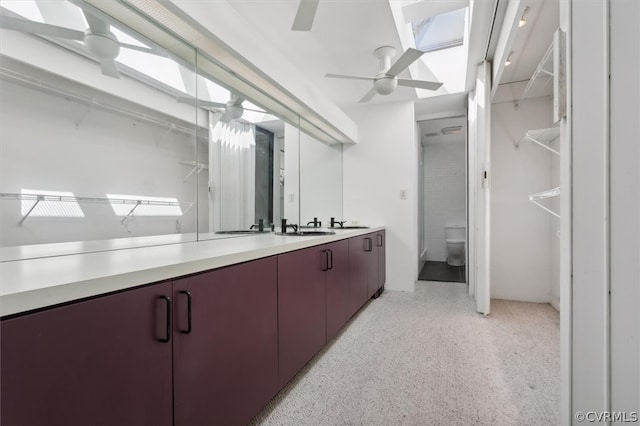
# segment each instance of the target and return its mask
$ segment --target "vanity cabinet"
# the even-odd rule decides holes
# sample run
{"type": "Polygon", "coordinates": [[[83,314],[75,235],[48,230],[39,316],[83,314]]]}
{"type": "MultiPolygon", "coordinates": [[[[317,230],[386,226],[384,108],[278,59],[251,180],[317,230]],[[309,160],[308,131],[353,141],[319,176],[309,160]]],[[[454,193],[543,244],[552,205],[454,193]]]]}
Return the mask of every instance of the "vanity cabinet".
{"type": "Polygon", "coordinates": [[[278,322],[279,344],[279,380],[281,388],[326,344],[326,287],[325,282],[330,260],[329,255],[324,246],[318,246],[278,255],[278,322]]]}
{"type": "Polygon", "coordinates": [[[377,265],[378,263],[378,289],[381,294],[386,282],[386,234],[384,230],[376,232],[377,265]]]}
{"type": "Polygon", "coordinates": [[[4,426],[38,425],[63,426],[86,425],[172,425],[172,347],[170,339],[171,329],[171,283],[165,282],[4,320],[0,324],[1,398],[0,423],[4,426]]]}
{"type": "Polygon", "coordinates": [[[368,234],[351,238],[348,240],[349,258],[349,293],[348,316],[351,317],[365,304],[368,299],[368,286],[369,254],[367,251],[371,239],[368,234]]]}
{"type": "Polygon", "coordinates": [[[4,426],[45,424],[54,426],[99,425],[152,425],[156,426],[247,425],[289,380],[326,344],[384,283],[384,232],[367,234],[187,276],[4,319],[0,323],[0,423],[4,426]]]}
{"type": "Polygon", "coordinates": [[[243,425],[248,423],[278,391],[277,284],[276,257],[271,257],[203,273],[170,282],[140,288],[2,321],[1,326],[1,425],[143,425],[190,426],[220,424],[243,425]]]}
{"type": "Polygon", "coordinates": [[[173,281],[174,318],[173,353],[175,426],[222,425],[244,425],[249,423],[278,391],[277,261],[274,256],[200,274],[173,281]]]}
{"type": "Polygon", "coordinates": [[[349,265],[348,261],[349,255],[349,245],[348,240],[344,240],[325,245],[325,250],[328,250],[330,264],[326,272],[326,341],[331,340],[346,323],[350,317],[349,312],[349,265]]]}

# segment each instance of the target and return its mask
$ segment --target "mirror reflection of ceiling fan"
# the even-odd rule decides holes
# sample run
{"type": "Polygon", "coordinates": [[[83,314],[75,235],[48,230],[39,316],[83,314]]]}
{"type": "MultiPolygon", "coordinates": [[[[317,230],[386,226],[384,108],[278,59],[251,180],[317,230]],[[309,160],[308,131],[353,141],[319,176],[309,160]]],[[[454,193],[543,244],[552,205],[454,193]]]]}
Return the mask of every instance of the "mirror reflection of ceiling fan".
{"type": "Polygon", "coordinates": [[[201,107],[216,112],[223,112],[223,117],[221,121],[228,121],[241,118],[245,110],[266,114],[266,111],[248,108],[245,107],[241,104],[246,100],[237,94],[232,94],[230,99],[227,103],[223,103],[210,101],[200,100],[193,97],[178,97],[177,100],[180,103],[190,104],[195,106],[196,104],[201,107]]]}
{"type": "Polygon", "coordinates": [[[391,59],[396,53],[396,49],[389,46],[384,46],[374,50],[374,55],[380,59],[380,72],[374,76],[362,76],[350,75],[327,73],[324,77],[333,78],[363,80],[373,81],[373,88],[358,102],[363,103],[369,102],[376,94],[387,95],[395,91],[397,86],[401,86],[417,88],[428,90],[437,90],[441,87],[443,83],[429,81],[397,78],[398,75],[418,59],[424,52],[411,48],[407,49],[391,66],[391,59]]]}
{"type": "Polygon", "coordinates": [[[300,0],[297,12],[291,29],[294,31],[310,31],[313,23],[318,6],[320,0],[300,0]]]}
{"type": "Polygon", "coordinates": [[[0,15],[0,28],[33,34],[82,42],[87,52],[99,62],[104,75],[116,78],[120,77],[115,59],[119,56],[120,46],[152,54],[159,54],[155,50],[148,48],[120,42],[110,30],[110,25],[99,17],[84,9],[81,9],[89,27],[85,32],[67,28],[4,15],[0,15]]]}

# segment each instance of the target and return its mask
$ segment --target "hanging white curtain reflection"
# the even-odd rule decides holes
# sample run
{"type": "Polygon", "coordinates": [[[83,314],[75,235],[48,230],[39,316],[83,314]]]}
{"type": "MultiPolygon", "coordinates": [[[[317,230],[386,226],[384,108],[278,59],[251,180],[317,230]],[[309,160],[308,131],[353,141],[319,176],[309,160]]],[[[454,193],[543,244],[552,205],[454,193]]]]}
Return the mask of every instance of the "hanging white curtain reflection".
{"type": "Polygon", "coordinates": [[[214,231],[248,229],[255,221],[255,135],[256,131],[254,125],[236,120],[225,122],[220,121],[224,114],[209,112],[209,167],[211,180],[209,184],[210,192],[209,226],[214,231]]]}

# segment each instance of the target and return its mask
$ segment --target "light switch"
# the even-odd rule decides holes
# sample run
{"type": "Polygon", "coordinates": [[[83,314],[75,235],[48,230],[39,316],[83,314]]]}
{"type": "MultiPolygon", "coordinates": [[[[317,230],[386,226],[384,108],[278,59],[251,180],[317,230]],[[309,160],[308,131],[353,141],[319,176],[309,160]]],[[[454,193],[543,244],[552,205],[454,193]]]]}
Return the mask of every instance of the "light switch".
{"type": "Polygon", "coordinates": [[[400,192],[400,199],[406,199],[407,197],[407,191],[405,189],[401,189],[400,192]]]}
{"type": "Polygon", "coordinates": [[[294,193],[290,193],[289,196],[289,202],[295,202],[295,195],[294,193]]]}

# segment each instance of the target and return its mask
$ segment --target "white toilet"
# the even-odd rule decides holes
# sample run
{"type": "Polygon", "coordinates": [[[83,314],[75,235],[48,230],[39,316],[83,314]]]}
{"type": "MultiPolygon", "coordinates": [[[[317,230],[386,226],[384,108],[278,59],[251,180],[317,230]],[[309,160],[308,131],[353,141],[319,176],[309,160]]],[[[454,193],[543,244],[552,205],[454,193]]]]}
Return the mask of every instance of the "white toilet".
{"type": "Polygon", "coordinates": [[[465,265],[466,227],[445,227],[445,235],[447,251],[447,264],[453,266],[461,266],[465,265]]]}

